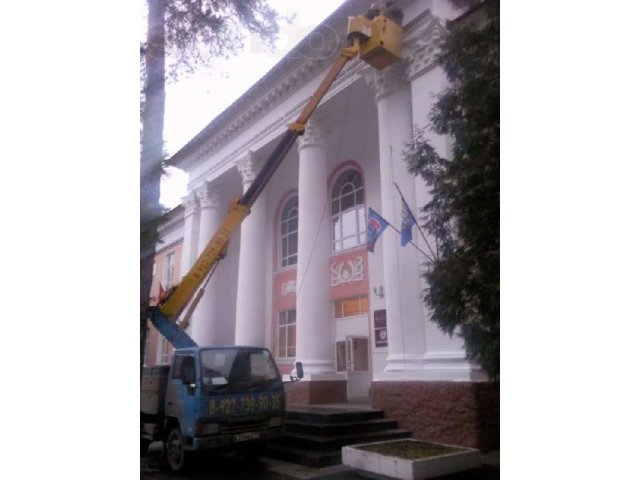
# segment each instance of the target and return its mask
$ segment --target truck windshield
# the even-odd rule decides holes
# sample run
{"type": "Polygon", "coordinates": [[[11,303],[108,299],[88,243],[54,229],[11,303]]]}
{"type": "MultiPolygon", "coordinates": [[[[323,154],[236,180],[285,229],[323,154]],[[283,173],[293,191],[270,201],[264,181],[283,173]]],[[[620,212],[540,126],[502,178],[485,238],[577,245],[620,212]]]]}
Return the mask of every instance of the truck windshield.
{"type": "Polygon", "coordinates": [[[280,381],[277,369],[268,351],[259,349],[233,348],[209,349],[200,351],[201,371],[201,380],[204,390],[210,392],[230,393],[252,391],[260,391],[270,388],[274,381],[280,381]]]}

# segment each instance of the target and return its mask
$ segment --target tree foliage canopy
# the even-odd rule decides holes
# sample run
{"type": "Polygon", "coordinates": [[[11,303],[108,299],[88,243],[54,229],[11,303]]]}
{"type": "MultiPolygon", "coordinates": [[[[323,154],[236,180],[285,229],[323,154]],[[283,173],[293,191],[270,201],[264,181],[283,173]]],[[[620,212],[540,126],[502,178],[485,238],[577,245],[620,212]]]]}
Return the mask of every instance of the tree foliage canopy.
{"type": "MultiPolygon", "coordinates": [[[[227,58],[236,53],[244,46],[245,31],[258,34],[267,45],[272,46],[279,30],[278,21],[282,17],[264,0],[166,0],[165,21],[165,35],[164,39],[168,62],[167,67],[167,78],[175,79],[178,75],[192,73],[201,65],[205,65],[218,56],[227,58]]],[[[143,44],[142,49],[147,47],[143,44]]]]}
{"type": "Polygon", "coordinates": [[[452,136],[454,143],[452,158],[446,159],[439,156],[425,138],[425,131],[417,131],[406,157],[410,171],[423,177],[430,189],[431,199],[422,209],[424,228],[435,237],[438,248],[438,259],[428,266],[424,274],[428,286],[423,299],[433,312],[433,317],[441,329],[450,335],[459,334],[464,340],[468,358],[481,364],[492,380],[499,379],[499,130],[499,1],[486,1],[475,14],[454,23],[442,51],[441,63],[451,84],[439,97],[430,114],[431,128],[439,134],[452,136]]]}

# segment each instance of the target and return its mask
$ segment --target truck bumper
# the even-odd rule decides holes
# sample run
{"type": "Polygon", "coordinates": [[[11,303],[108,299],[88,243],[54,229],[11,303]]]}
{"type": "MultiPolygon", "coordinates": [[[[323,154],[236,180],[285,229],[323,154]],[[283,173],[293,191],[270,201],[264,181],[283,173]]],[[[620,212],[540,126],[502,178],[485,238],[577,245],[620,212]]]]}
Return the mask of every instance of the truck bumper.
{"type": "Polygon", "coordinates": [[[235,434],[214,435],[205,437],[193,437],[192,441],[185,445],[185,449],[193,450],[218,449],[228,447],[234,448],[239,447],[245,444],[266,442],[281,437],[282,433],[281,429],[270,429],[268,430],[254,431],[235,434]]]}

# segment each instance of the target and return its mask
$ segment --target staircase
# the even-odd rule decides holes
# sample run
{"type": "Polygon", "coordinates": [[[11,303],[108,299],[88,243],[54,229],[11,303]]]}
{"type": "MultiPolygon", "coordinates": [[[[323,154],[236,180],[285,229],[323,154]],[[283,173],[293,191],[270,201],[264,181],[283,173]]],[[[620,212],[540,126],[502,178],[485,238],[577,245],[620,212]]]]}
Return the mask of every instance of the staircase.
{"type": "Polygon", "coordinates": [[[398,429],[396,421],[385,419],[382,410],[349,408],[326,406],[292,406],[287,409],[285,417],[285,434],[281,439],[269,445],[266,452],[267,456],[312,467],[320,467],[341,464],[341,446],[411,437],[410,430],[398,429]]]}

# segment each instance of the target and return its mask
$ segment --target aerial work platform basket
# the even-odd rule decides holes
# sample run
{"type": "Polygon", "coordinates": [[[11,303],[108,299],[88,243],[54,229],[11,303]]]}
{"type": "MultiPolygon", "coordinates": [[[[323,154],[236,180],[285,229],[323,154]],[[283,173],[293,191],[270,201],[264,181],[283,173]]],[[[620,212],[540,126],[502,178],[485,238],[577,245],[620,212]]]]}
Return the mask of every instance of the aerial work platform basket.
{"type": "Polygon", "coordinates": [[[360,46],[359,57],[364,61],[377,69],[382,69],[393,62],[401,59],[401,42],[403,31],[404,31],[401,25],[383,15],[380,15],[371,20],[361,15],[354,17],[349,17],[348,24],[348,37],[356,36],[359,38],[360,46]]]}

